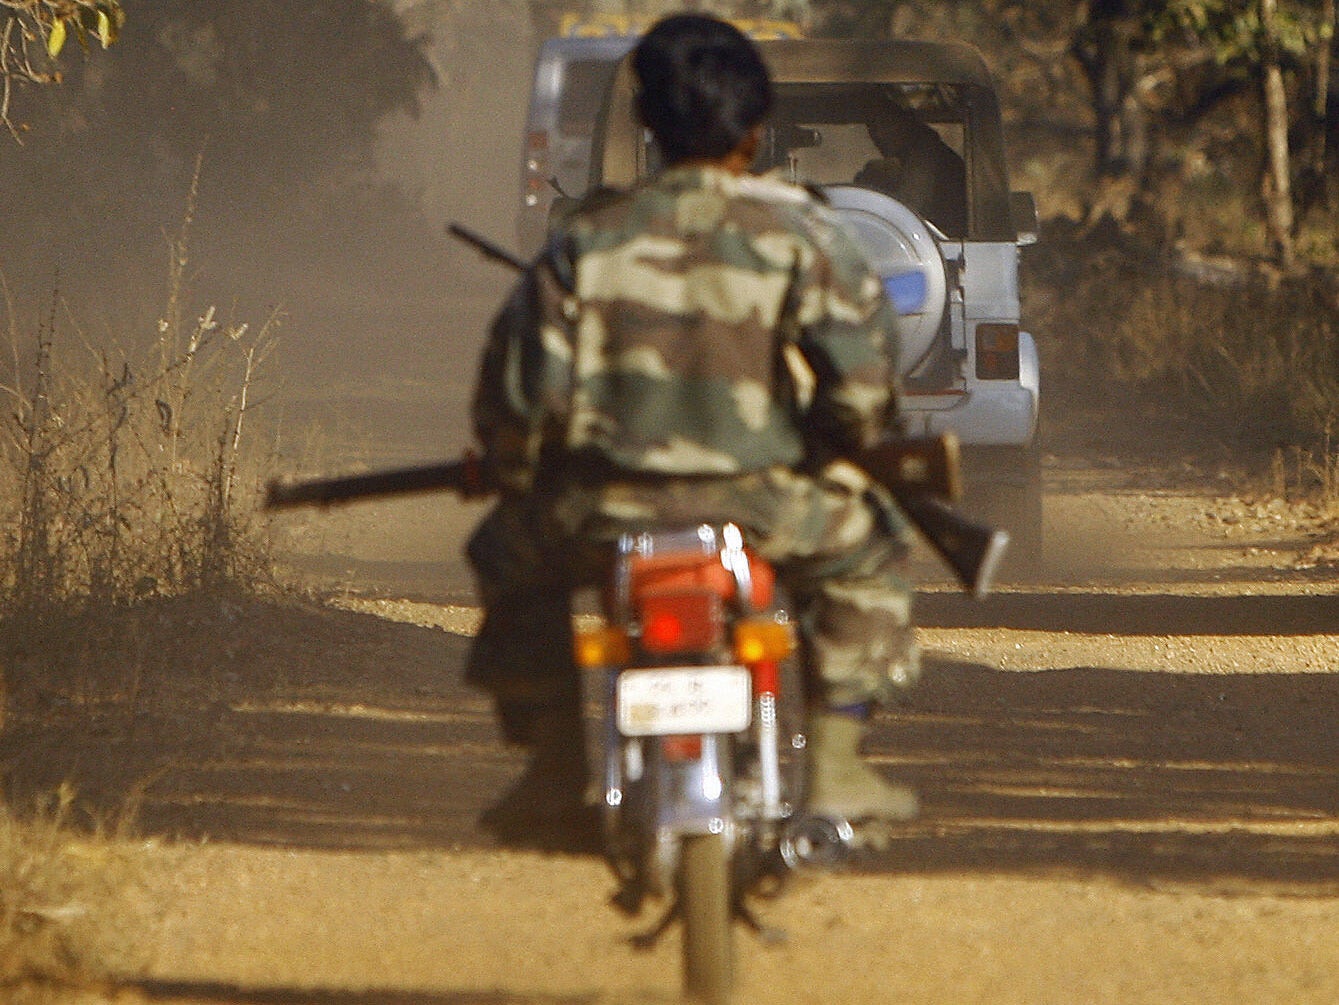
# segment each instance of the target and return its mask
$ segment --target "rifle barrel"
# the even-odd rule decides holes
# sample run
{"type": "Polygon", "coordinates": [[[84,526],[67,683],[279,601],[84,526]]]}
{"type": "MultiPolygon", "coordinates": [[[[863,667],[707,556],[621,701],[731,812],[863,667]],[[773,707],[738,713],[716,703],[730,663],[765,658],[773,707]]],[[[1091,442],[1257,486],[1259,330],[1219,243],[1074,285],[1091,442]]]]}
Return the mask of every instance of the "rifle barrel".
{"type": "Polygon", "coordinates": [[[355,475],[285,483],[273,480],[268,486],[265,503],[266,509],[277,509],[309,505],[329,505],[358,499],[445,489],[467,492],[473,487],[468,462],[453,461],[443,463],[355,475]]]}
{"type": "Polygon", "coordinates": [[[510,252],[457,222],[450,222],[447,228],[450,234],[473,246],[486,258],[509,266],[516,271],[524,272],[527,267],[526,263],[510,252]]]}

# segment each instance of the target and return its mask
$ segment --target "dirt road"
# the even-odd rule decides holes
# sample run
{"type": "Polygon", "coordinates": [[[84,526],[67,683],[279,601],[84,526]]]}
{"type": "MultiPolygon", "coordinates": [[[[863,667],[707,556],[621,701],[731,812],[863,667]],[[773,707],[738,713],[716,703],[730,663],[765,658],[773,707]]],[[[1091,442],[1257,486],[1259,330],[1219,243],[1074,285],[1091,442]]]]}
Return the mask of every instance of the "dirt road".
{"type": "MultiPolygon", "coordinates": [[[[1232,486],[1167,488],[1150,474],[1054,459],[1048,468],[1048,568],[977,605],[954,592],[939,570],[922,561],[919,619],[928,670],[914,694],[879,718],[870,753],[884,770],[919,786],[925,811],[886,852],[839,874],[804,878],[760,914],[790,934],[784,946],[766,946],[744,933],[742,1003],[1328,1003],[1339,998],[1339,582],[1322,525],[1281,507],[1236,500],[1232,486]]],[[[605,903],[613,885],[597,860],[490,846],[473,819],[519,765],[497,742],[484,705],[455,678],[473,616],[454,556],[472,515],[427,498],[291,519],[311,570],[344,587],[336,608],[242,602],[162,606],[104,639],[82,685],[13,701],[1,751],[13,777],[34,790],[69,776],[106,806],[134,798],[151,868],[124,896],[124,969],[144,999],[169,1002],[355,1005],[674,1002],[677,982],[675,938],[644,954],[624,942],[652,919],[625,920],[605,903]],[[134,646],[134,702],[119,701],[130,674],[110,655],[134,646]]]]}

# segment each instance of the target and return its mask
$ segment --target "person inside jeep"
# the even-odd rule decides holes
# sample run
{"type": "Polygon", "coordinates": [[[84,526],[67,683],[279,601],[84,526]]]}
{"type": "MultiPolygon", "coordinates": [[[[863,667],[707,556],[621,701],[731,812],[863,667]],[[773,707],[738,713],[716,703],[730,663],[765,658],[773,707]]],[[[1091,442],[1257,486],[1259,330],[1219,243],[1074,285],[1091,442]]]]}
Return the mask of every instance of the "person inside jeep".
{"type": "Polygon", "coordinates": [[[598,584],[613,540],[624,530],[730,521],[744,525],[752,547],[778,568],[800,626],[808,688],[809,810],[850,819],[906,820],[918,811],[915,792],[884,779],[857,754],[871,711],[913,683],[920,672],[905,569],[908,530],[893,500],[856,467],[839,459],[880,442],[896,420],[898,319],[881,283],[833,210],[800,185],[750,173],[772,102],[771,80],[758,48],[732,24],[704,15],[674,15],[656,24],[634,49],[638,115],[655,137],[665,167],[630,191],[592,193],[563,221],[503,307],[486,341],[472,413],[491,479],[504,490],[467,545],[485,615],[467,661],[466,680],[491,695],[505,737],[530,751],[524,773],[480,821],[502,839],[528,841],[582,821],[588,782],[579,683],[572,650],[571,607],[574,590],[598,584]]]}
{"type": "Polygon", "coordinates": [[[920,120],[912,110],[894,103],[867,124],[869,135],[882,156],[869,162],[855,175],[854,184],[890,195],[927,219],[946,236],[962,237],[966,230],[966,178],[964,160],[945,142],[934,128],[920,120]]]}

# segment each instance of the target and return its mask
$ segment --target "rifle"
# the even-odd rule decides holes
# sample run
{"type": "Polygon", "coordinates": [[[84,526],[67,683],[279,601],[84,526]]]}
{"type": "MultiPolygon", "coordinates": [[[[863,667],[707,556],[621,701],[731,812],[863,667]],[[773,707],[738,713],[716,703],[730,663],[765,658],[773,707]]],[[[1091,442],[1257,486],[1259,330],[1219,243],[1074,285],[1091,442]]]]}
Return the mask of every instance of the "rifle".
{"type": "MultiPolygon", "coordinates": [[[[854,460],[868,475],[888,490],[922,535],[954,572],[963,588],[979,598],[987,593],[1008,539],[1008,533],[967,519],[946,502],[959,496],[957,439],[952,433],[936,437],[902,438],[877,446],[854,460]]],[[[494,490],[477,455],[468,453],[454,461],[361,474],[290,482],[270,481],[264,503],[265,509],[283,509],[304,506],[328,506],[354,500],[439,490],[453,491],[467,499],[490,495],[494,490]]]]}

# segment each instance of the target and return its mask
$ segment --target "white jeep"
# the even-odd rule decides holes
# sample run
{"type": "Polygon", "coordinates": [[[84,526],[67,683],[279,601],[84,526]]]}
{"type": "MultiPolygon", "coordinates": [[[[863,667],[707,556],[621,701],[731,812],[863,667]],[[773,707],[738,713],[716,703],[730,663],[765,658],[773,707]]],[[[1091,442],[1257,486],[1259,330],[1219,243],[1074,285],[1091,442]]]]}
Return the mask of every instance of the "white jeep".
{"type": "MultiPolygon", "coordinates": [[[[1009,530],[1014,568],[1037,564],[1042,552],[1042,492],[1037,435],[1040,363],[1032,336],[1020,328],[1019,248],[1037,239],[1037,214],[1031,195],[1009,189],[998,103],[988,69],[977,50],[964,44],[894,41],[787,40],[757,42],[773,76],[777,95],[757,169],[783,171],[792,181],[821,188],[866,252],[904,318],[901,365],[906,433],[917,434],[954,430],[962,444],[967,494],[963,509],[1009,530]]],[[[624,57],[612,77],[592,137],[587,187],[631,185],[657,169],[657,151],[634,114],[631,62],[624,57]]]]}
{"type": "Polygon", "coordinates": [[[548,40],[541,47],[535,62],[522,151],[520,200],[517,217],[518,250],[528,259],[539,251],[547,232],[551,207],[557,198],[582,196],[589,184],[592,141],[602,104],[619,61],[636,43],[637,35],[612,35],[592,37],[560,37],[548,40]]]}

